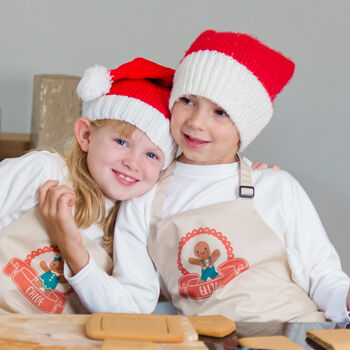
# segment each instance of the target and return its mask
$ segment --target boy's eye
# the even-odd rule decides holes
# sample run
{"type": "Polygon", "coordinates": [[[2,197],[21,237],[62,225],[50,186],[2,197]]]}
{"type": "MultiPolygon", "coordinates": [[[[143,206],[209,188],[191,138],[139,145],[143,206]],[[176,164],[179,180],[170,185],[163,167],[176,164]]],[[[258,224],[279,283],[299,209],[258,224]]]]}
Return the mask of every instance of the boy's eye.
{"type": "Polygon", "coordinates": [[[178,100],[184,103],[185,104],[189,104],[187,105],[193,104],[192,100],[189,98],[185,96],[182,97],[178,100]]]}
{"type": "Polygon", "coordinates": [[[116,139],[115,142],[120,145],[123,146],[127,145],[126,144],[126,142],[124,140],[120,139],[116,139]]]}
{"type": "Polygon", "coordinates": [[[159,157],[155,154],[151,152],[149,152],[148,151],[147,156],[153,159],[159,159],[159,157]]]}
{"type": "Polygon", "coordinates": [[[220,115],[218,116],[228,117],[228,115],[224,110],[220,109],[216,109],[215,112],[215,114],[220,115]]]}

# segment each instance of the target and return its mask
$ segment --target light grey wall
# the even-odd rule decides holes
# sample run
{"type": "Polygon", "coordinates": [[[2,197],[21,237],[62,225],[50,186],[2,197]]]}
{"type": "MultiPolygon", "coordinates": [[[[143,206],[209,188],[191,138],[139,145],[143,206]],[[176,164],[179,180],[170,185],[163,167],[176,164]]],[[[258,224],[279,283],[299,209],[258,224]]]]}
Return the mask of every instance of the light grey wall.
{"type": "Polygon", "coordinates": [[[139,56],[155,60],[164,65],[175,66],[189,45],[198,34],[205,29],[241,31],[255,35],[273,47],[282,51],[296,62],[296,73],[291,83],[276,100],[274,119],[245,154],[251,159],[276,163],[293,174],[302,184],[313,201],[331,240],[340,254],[345,271],[350,273],[349,236],[350,217],[349,148],[350,52],[349,33],[350,4],[349,0],[183,0],[64,0],[58,1],[36,0],[0,0],[0,105],[2,109],[2,132],[30,132],[33,75],[45,73],[81,75],[84,69],[92,64],[97,63],[113,68],[126,61],[139,56]]]}

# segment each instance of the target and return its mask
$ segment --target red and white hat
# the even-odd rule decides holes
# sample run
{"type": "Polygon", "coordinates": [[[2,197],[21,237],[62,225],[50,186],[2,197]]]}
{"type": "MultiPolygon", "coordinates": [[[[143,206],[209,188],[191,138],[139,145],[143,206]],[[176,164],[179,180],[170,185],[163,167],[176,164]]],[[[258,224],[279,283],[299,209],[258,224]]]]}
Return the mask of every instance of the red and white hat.
{"type": "Polygon", "coordinates": [[[77,88],[77,92],[80,98],[84,101],[88,101],[92,100],[85,116],[91,120],[106,119],[116,119],[124,121],[134,125],[145,133],[155,145],[156,145],[163,151],[165,158],[163,169],[167,167],[174,158],[177,150],[177,146],[170,133],[170,113],[168,105],[174,70],[157,64],[148,60],[141,58],[137,58],[132,61],[124,64],[113,70],[109,70],[104,67],[96,65],[86,70],[77,88]]]}
{"type": "Polygon", "coordinates": [[[244,149],[260,132],[269,122],[273,113],[273,102],[276,96],[288,82],[294,73],[294,63],[280,53],[268,47],[250,35],[230,32],[218,32],[211,30],[206,30],[195,40],[186,53],[175,72],[174,81],[169,103],[170,111],[177,99],[185,95],[196,95],[207,98],[221,107],[226,111],[234,122],[240,134],[241,145],[240,150],[244,149]]]}

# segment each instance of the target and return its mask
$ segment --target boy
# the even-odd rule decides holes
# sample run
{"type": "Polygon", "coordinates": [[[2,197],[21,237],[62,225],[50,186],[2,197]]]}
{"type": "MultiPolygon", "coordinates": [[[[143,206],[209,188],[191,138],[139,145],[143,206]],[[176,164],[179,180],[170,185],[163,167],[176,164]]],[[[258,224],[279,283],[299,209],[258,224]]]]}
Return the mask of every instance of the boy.
{"type": "Polygon", "coordinates": [[[133,302],[128,305],[133,312],[150,312],[156,303],[159,279],[164,293],[180,313],[191,315],[220,313],[236,321],[323,321],[327,318],[336,321],[349,320],[346,301],[349,288],[349,278],[341,269],[338,255],[329,241],[313,205],[297,181],[284,171],[250,171],[247,161],[237,156],[264,128],[272,116],[274,99],[294,74],[294,63],[279,53],[246,34],[205,31],[194,41],[176,71],[169,105],[172,111],[171,125],[172,135],[182,151],[177,161],[166,170],[156,188],[140,198],[123,203],[117,223],[115,246],[119,277],[123,282],[133,302]],[[156,268],[138,262],[147,258],[148,252],[156,268]],[[196,258],[200,260],[200,264],[193,264],[196,258]]]}

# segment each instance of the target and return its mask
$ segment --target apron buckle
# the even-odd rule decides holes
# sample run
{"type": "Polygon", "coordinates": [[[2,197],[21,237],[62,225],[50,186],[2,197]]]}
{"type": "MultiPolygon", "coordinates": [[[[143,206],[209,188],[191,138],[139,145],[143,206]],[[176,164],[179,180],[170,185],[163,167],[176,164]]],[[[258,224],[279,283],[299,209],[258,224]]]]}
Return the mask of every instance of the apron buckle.
{"type": "Polygon", "coordinates": [[[239,196],[242,198],[253,198],[255,194],[255,188],[252,186],[240,186],[239,189],[239,196]]]}

